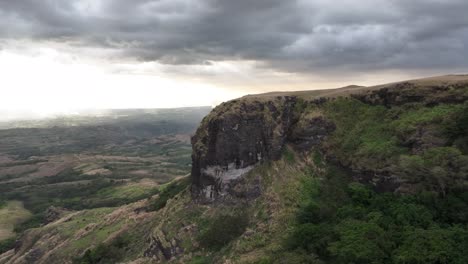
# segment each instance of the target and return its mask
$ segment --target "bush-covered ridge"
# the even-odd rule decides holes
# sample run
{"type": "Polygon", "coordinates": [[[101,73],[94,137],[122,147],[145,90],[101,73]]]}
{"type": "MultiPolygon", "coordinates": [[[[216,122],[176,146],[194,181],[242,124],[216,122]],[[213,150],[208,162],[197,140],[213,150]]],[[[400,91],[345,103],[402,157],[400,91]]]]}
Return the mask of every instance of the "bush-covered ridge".
{"type": "Polygon", "coordinates": [[[468,159],[466,146],[468,141],[468,130],[465,122],[468,118],[468,104],[442,104],[431,107],[416,104],[392,107],[374,106],[363,103],[355,99],[339,99],[329,102],[325,107],[327,116],[336,124],[336,130],[324,145],[325,152],[336,159],[340,164],[353,170],[365,178],[365,174],[371,172],[392,177],[402,185],[401,191],[433,191],[445,194],[451,190],[466,187],[468,170],[468,159]]]}
{"type": "Polygon", "coordinates": [[[309,175],[306,186],[303,190],[306,196],[297,214],[297,221],[286,243],[286,248],[295,251],[298,255],[315,256],[315,258],[306,258],[311,263],[458,263],[467,263],[468,233],[467,227],[468,219],[468,192],[458,191],[442,196],[433,192],[422,192],[412,195],[402,195],[391,193],[376,193],[367,186],[351,181],[349,175],[336,167],[327,167],[324,176],[309,175]]]}
{"type": "Polygon", "coordinates": [[[325,116],[334,122],[336,129],[320,148],[326,157],[314,159],[321,169],[314,168],[306,179],[302,191],[305,197],[296,215],[296,221],[283,250],[269,260],[292,251],[295,260],[301,263],[467,263],[468,233],[468,158],[467,154],[468,124],[468,103],[427,105],[415,103],[395,106],[387,106],[368,104],[355,98],[339,98],[328,102],[323,107],[325,116]],[[383,178],[392,179],[395,188],[379,188],[379,185],[387,185],[391,182],[379,182],[383,178]]]}

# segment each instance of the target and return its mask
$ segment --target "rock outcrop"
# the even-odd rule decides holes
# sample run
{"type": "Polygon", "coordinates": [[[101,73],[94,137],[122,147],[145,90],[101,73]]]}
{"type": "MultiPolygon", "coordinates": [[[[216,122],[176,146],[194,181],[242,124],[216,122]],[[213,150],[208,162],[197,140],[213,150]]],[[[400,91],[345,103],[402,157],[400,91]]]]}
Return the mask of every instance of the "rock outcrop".
{"type": "Polygon", "coordinates": [[[193,152],[192,157],[192,194],[197,198],[209,200],[214,200],[228,194],[226,186],[232,181],[238,179],[252,169],[254,165],[265,159],[275,159],[279,158],[290,128],[294,121],[294,109],[297,99],[293,97],[278,97],[274,99],[262,102],[257,100],[250,101],[244,100],[234,100],[223,104],[219,106],[203,120],[201,125],[192,139],[193,152]]]}
{"type": "Polygon", "coordinates": [[[51,206],[45,211],[44,216],[44,223],[42,224],[48,224],[54,222],[58,220],[67,214],[71,212],[70,210],[63,208],[52,206],[51,206]]]}
{"type": "Polygon", "coordinates": [[[179,246],[180,242],[174,239],[168,241],[165,234],[161,230],[158,235],[150,237],[150,247],[145,251],[144,256],[149,257],[155,260],[160,261],[167,261],[183,253],[183,249],[179,246]]]}
{"type": "MultiPolygon", "coordinates": [[[[246,98],[230,101],[219,106],[209,115],[203,121],[192,140],[193,149],[192,160],[192,196],[199,201],[213,201],[233,196],[237,197],[254,198],[260,194],[259,186],[252,186],[239,192],[235,190],[235,186],[243,183],[242,176],[249,172],[257,164],[265,160],[276,160],[280,158],[286,143],[290,143],[302,150],[310,149],[311,146],[319,144],[324,137],[334,130],[334,125],[319,115],[302,116],[302,108],[305,104],[304,100],[294,96],[278,96],[269,98],[246,98]]],[[[324,102],[323,100],[307,102],[309,104],[319,104],[324,102]]]]}
{"type": "Polygon", "coordinates": [[[396,83],[388,85],[360,93],[350,95],[353,97],[366,103],[377,105],[383,105],[388,107],[393,106],[398,106],[410,103],[419,103],[430,106],[445,103],[462,103],[468,100],[468,94],[460,92],[464,88],[468,86],[468,81],[448,82],[430,84],[407,81],[409,82],[396,83]]]}

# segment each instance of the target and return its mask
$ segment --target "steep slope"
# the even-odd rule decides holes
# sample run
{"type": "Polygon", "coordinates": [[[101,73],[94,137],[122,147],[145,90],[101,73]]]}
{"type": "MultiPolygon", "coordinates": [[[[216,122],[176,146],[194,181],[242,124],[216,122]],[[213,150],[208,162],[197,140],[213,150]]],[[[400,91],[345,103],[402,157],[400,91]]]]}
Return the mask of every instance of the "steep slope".
{"type": "Polygon", "coordinates": [[[166,186],[153,198],[120,208],[106,208],[75,212],[71,220],[69,215],[40,228],[27,231],[14,250],[0,256],[0,263],[28,263],[27,255],[46,263],[72,263],[72,254],[76,263],[321,263],[466,263],[468,243],[468,76],[457,75],[418,80],[372,87],[348,87],[334,90],[275,93],[243,97],[220,105],[203,120],[192,140],[192,171],[190,180],[180,179],[166,186]],[[64,230],[70,221],[82,221],[81,228],[63,234],[53,230],[64,230]],[[118,234],[131,235],[130,242],[122,242],[118,234]],[[115,211],[122,212],[115,222],[108,222],[115,211]],[[60,248],[52,250],[50,236],[60,248]],[[89,218],[87,214],[100,214],[89,218]]]}

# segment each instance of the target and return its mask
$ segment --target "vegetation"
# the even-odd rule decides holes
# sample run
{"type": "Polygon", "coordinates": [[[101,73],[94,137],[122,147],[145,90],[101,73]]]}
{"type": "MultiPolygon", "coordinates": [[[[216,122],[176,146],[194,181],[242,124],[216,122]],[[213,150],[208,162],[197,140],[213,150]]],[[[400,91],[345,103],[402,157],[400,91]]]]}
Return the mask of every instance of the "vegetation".
{"type": "Polygon", "coordinates": [[[1,254],[10,250],[14,248],[16,240],[16,237],[13,237],[3,240],[0,241],[0,254],[1,254]]]}
{"type": "Polygon", "coordinates": [[[208,264],[212,263],[210,259],[207,257],[195,256],[197,257],[195,257],[191,260],[190,264],[208,264]]]}
{"type": "Polygon", "coordinates": [[[294,154],[291,150],[287,149],[285,149],[283,154],[286,161],[290,163],[293,163],[295,160],[294,154]]]}
{"type": "Polygon", "coordinates": [[[337,126],[336,131],[327,143],[327,151],[338,158],[341,164],[363,173],[367,171],[384,171],[401,176],[411,183],[420,183],[422,190],[435,191],[445,194],[452,189],[462,186],[468,175],[468,157],[464,146],[468,137],[468,129],[464,121],[468,120],[467,105],[440,105],[433,107],[428,107],[416,105],[388,108],[381,106],[372,106],[353,99],[338,99],[328,104],[326,108],[329,117],[333,119],[337,126]],[[359,116],[359,121],[352,117],[359,116]]]}
{"type": "Polygon", "coordinates": [[[359,183],[349,181],[350,177],[346,173],[335,168],[329,168],[323,180],[318,180],[312,176],[308,179],[315,188],[305,190],[308,195],[297,214],[297,221],[287,243],[287,249],[302,251],[316,256],[327,263],[468,263],[468,258],[464,252],[468,246],[468,192],[453,192],[445,196],[441,196],[436,193],[423,192],[416,195],[401,195],[390,193],[376,193],[366,186],[359,183]]]}
{"type": "Polygon", "coordinates": [[[126,235],[121,235],[108,244],[101,243],[96,247],[92,249],[87,250],[83,256],[74,260],[73,263],[78,264],[110,264],[117,263],[124,259],[126,250],[129,246],[131,242],[130,237],[126,235]]]}
{"type": "Polygon", "coordinates": [[[190,183],[190,179],[187,177],[181,180],[177,180],[170,183],[166,186],[160,191],[158,197],[150,201],[150,202],[147,209],[149,211],[157,211],[165,207],[168,200],[171,199],[178,194],[184,190],[188,187],[190,183]]]}
{"type": "Polygon", "coordinates": [[[418,155],[404,155],[400,157],[400,160],[394,171],[406,179],[408,182],[420,185],[425,190],[437,192],[444,196],[450,192],[462,188],[467,179],[468,171],[468,156],[462,154],[462,153],[459,149],[452,147],[438,147],[429,149],[418,155]]]}
{"type": "Polygon", "coordinates": [[[468,103],[465,103],[452,117],[450,121],[450,125],[446,126],[445,133],[448,137],[451,143],[463,152],[464,155],[468,154],[468,103]]]}
{"type": "Polygon", "coordinates": [[[14,232],[18,234],[20,234],[25,231],[29,229],[38,227],[44,224],[44,215],[41,213],[37,214],[35,214],[24,222],[18,223],[14,226],[14,232]]]}
{"type": "Polygon", "coordinates": [[[222,248],[234,239],[240,236],[245,230],[248,224],[248,216],[239,212],[234,214],[222,214],[217,216],[210,221],[208,225],[205,229],[200,235],[198,239],[200,244],[203,248],[215,251],[222,248]]]}
{"type": "MultiPolygon", "coordinates": [[[[468,131],[464,121],[468,120],[466,105],[440,105],[429,107],[416,104],[390,108],[368,105],[354,99],[337,99],[325,105],[327,116],[335,122],[337,129],[325,144],[325,152],[336,157],[339,167],[329,163],[320,170],[315,167],[302,191],[306,196],[296,216],[296,223],[286,243],[286,248],[297,256],[306,256],[310,263],[324,262],[329,263],[468,263],[466,251],[468,247],[468,194],[466,186],[468,179],[468,158],[465,147],[468,131]],[[397,175],[409,189],[405,194],[386,192],[376,192],[370,187],[351,180],[368,172],[375,173],[397,175]],[[353,169],[348,171],[342,168],[353,169]]],[[[321,163],[322,159],[313,159],[321,163]]]]}
{"type": "Polygon", "coordinates": [[[374,169],[388,166],[393,163],[396,156],[407,152],[407,148],[399,145],[398,139],[393,133],[391,125],[392,117],[391,111],[382,106],[370,106],[354,99],[339,99],[330,103],[326,107],[327,115],[333,120],[336,125],[336,131],[327,143],[329,148],[345,166],[349,166],[353,168],[363,168],[374,169]]]}

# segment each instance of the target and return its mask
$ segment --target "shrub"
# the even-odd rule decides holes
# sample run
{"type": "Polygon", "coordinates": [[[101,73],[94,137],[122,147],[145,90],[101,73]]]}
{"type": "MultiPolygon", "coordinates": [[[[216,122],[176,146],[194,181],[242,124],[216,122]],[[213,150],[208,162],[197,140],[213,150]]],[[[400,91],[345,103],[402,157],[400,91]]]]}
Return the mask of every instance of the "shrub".
{"type": "Polygon", "coordinates": [[[291,150],[287,149],[285,149],[284,152],[284,159],[289,163],[293,163],[295,160],[294,154],[291,150]]]}
{"type": "Polygon", "coordinates": [[[14,248],[15,247],[16,239],[17,238],[13,237],[5,240],[1,240],[0,243],[0,254],[1,254],[10,250],[14,248]]]}
{"type": "Polygon", "coordinates": [[[380,227],[376,224],[372,222],[368,222],[350,219],[342,222],[336,226],[336,230],[339,237],[337,241],[330,243],[329,249],[332,254],[344,263],[383,263],[388,257],[388,253],[391,248],[391,245],[387,239],[385,230],[380,227]]]}
{"type": "Polygon", "coordinates": [[[44,216],[41,212],[41,214],[35,214],[30,218],[24,222],[23,222],[19,224],[15,225],[14,230],[15,233],[21,233],[28,229],[40,227],[44,222],[44,216]]]}
{"type": "Polygon", "coordinates": [[[333,237],[336,235],[333,229],[333,225],[326,223],[316,224],[312,224],[308,223],[306,224],[302,224],[297,226],[285,244],[288,249],[302,249],[316,254],[322,256],[328,255],[328,246],[330,242],[334,241],[333,237]]]}
{"type": "Polygon", "coordinates": [[[157,211],[165,207],[168,200],[171,199],[184,190],[185,190],[190,183],[188,178],[182,180],[173,182],[168,185],[160,191],[159,195],[157,198],[150,202],[150,204],[147,209],[149,211],[157,211]]]}
{"type": "Polygon", "coordinates": [[[125,253],[126,249],[131,242],[130,238],[126,235],[119,236],[109,244],[100,243],[97,247],[87,250],[83,256],[74,260],[74,264],[110,264],[117,263],[125,258],[125,253]]]}
{"type": "Polygon", "coordinates": [[[201,246],[208,249],[213,250],[219,250],[230,242],[234,239],[240,236],[245,230],[248,224],[248,217],[244,214],[237,214],[231,215],[227,214],[223,214],[214,218],[209,225],[200,235],[198,239],[201,246]]]}
{"type": "Polygon", "coordinates": [[[436,148],[432,148],[419,155],[405,155],[401,157],[397,167],[393,170],[397,175],[401,175],[403,178],[412,183],[418,183],[424,186],[427,191],[435,191],[445,196],[449,192],[462,186],[467,179],[468,181],[468,156],[462,154],[457,148],[451,147],[438,147],[436,148]]]}
{"type": "Polygon", "coordinates": [[[452,263],[466,263],[467,259],[466,255],[462,253],[464,249],[462,247],[462,252],[458,251],[461,249],[453,238],[456,234],[453,232],[461,232],[464,236],[464,246],[466,246],[467,241],[466,230],[441,229],[436,227],[429,229],[417,229],[409,231],[405,234],[403,244],[395,251],[394,258],[394,263],[452,263]]]}
{"type": "Polygon", "coordinates": [[[349,195],[353,201],[359,204],[363,204],[366,205],[370,204],[370,202],[372,198],[373,193],[370,189],[370,188],[362,184],[358,183],[352,183],[348,185],[348,189],[349,195]]]}
{"type": "Polygon", "coordinates": [[[207,257],[203,256],[196,256],[191,260],[190,264],[209,264],[213,262],[207,257]]]}

